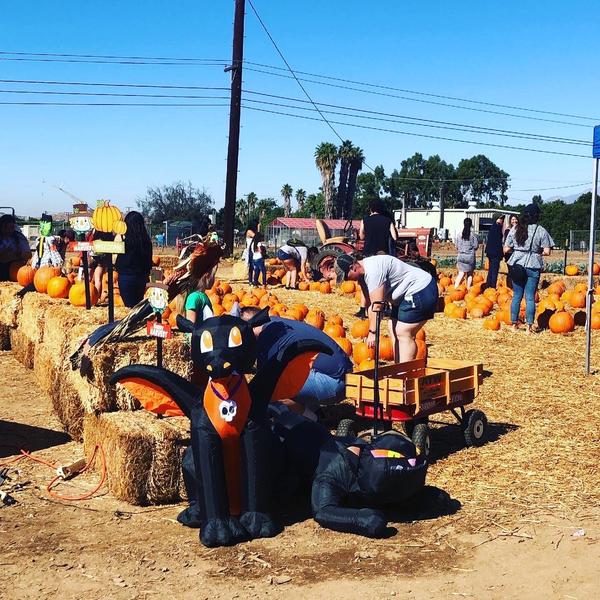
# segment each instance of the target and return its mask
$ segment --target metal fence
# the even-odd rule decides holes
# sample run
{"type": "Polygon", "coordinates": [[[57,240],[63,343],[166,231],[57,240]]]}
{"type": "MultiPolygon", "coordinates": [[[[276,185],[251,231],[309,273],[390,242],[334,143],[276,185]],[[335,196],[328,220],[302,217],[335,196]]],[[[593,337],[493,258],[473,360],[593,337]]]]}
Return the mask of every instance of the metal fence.
{"type": "MultiPolygon", "coordinates": [[[[569,235],[569,251],[587,252],[589,248],[589,237],[590,235],[589,230],[570,230],[569,235]]],[[[598,252],[600,248],[599,242],[600,238],[599,233],[597,229],[594,239],[594,252],[598,252]]],[[[555,240],[557,244],[561,246],[563,242],[562,240],[555,240]]]]}

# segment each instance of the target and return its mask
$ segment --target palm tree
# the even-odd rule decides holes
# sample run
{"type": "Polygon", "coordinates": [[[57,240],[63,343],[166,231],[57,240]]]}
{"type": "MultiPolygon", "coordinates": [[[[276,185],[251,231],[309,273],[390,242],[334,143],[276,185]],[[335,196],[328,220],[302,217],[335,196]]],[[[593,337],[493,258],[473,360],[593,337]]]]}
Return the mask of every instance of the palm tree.
{"type": "Polygon", "coordinates": [[[332,218],[333,214],[334,204],[335,174],[335,169],[337,164],[338,156],[337,148],[334,143],[323,142],[315,149],[315,163],[321,174],[322,180],[322,186],[325,202],[325,207],[324,214],[325,218],[332,218]]]}
{"type": "Polygon", "coordinates": [[[351,140],[345,140],[340,147],[338,151],[338,156],[340,160],[340,167],[339,182],[335,207],[335,217],[340,219],[343,213],[346,199],[349,165],[354,149],[351,140]]]}
{"type": "Polygon", "coordinates": [[[344,206],[343,217],[347,219],[351,218],[353,202],[356,189],[356,182],[358,173],[362,168],[364,161],[364,155],[362,151],[359,147],[354,147],[350,157],[349,166],[348,187],[344,206]]]}
{"type": "Polygon", "coordinates": [[[298,210],[303,212],[304,208],[304,204],[306,200],[306,191],[302,189],[298,189],[295,194],[296,202],[297,200],[298,210]]]}
{"type": "Polygon", "coordinates": [[[256,208],[256,204],[258,201],[258,196],[253,192],[249,192],[246,197],[248,208],[248,212],[250,213],[254,212],[255,208],[256,208]]]}
{"type": "Polygon", "coordinates": [[[284,212],[284,217],[289,217],[291,213],[291,199],[293,192],[293,188],[287,183],[283,185],[281,192],[280,192],[283,198],[284,212]]]}

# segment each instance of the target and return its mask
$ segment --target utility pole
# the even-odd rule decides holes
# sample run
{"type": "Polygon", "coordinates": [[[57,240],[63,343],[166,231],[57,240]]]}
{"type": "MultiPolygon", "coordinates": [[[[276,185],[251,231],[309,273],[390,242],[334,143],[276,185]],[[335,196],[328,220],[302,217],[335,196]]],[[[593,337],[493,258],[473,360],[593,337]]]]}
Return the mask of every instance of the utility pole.
{"type": "Polygon", "coordinates": [[[443,187],[443,183],[441,180],[439,183],[439,204],[440,208],[439,221],[439,226],[438,231],[444,228],[444,208],[443,187]]]}
{"type": "Polygon", "coordinates": [[[229,256],[233,253],[235,208],[237,189],[237,180],[239,149],[240,117],[241,109],[243,50],[245,4],[245,0],[235,0],[232,64],[224,70],[231,70],[231,89],[228,149],[224,215],[224,229],[225,255],[229,256]]]}

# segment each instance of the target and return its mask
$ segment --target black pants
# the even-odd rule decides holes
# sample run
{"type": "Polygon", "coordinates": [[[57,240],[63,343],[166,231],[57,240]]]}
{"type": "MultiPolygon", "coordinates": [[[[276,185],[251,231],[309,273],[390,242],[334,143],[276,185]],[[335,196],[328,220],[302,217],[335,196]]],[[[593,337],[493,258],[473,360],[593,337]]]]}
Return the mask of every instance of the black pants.
{"type": "Polygon", "coordinates": [[[144,296],[146,285],[148,281],[148,276],[135,274],[119,273],[118,282],[120,294],[126,307],[132,307],[142,300],[144,296]]]}

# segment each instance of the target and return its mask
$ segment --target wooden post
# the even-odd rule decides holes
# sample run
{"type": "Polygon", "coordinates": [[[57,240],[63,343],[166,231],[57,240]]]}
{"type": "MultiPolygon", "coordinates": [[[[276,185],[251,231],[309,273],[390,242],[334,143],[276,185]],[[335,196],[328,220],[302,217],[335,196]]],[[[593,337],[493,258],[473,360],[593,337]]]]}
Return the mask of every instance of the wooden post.
{"type": "MultiPolygon", "coordinates": [[[[163,360],[163,341],[162,337],[157,337],[157,366],[162,368],[163,360]]],[[[158,324],[162,323],[162,315],[159,311],[156,314],[156,320],[158,324]]]]}
{"type": "Polygon", "coordinates": [[[83,250],[82,254],[83,270],[85,292],[86,304],[86,310],[91,310],[91,296],[90,292],[89,271],[88,252],[83,250]]]}
{"type": "Polygon", "coordinates": [[[110,256],[108,263],[108,322],[110,323],[114,322],[114,294],[113,271],[112,256],[108,255],[110,256]]]}
{"type": "Polygon", "coordinates": [[[564,258],[563,271],[563,275],[567,274],[566,273],[567,259],[568,253],[568,249],[569,241],[567,238],[565,241],[564,258]]]}

